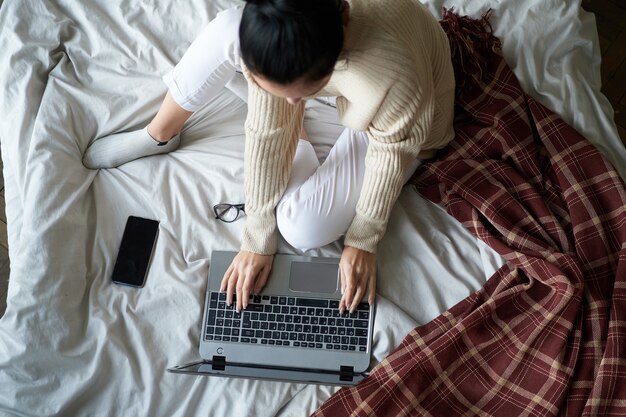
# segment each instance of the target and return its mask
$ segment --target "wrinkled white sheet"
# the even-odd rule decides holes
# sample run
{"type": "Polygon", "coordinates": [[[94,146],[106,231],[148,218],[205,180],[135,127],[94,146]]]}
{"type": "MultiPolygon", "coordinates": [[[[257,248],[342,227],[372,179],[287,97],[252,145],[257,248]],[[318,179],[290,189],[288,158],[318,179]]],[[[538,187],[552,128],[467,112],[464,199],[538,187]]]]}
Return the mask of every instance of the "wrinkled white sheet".
{"type": "MultiPolygon", "coordinates": [[[[61,416],[304,416],[313,411],[338,388],[334,387],[175,375],[164,372],[167,367],[196,359],[203,295],[211,250],[238,248],[242,220],[229,225],[215,221],[210,214],[213,203],[243,201],[243,127],[245,104],[228,90],[192,117],[184,130],[180,149],[169,155],[145,158],[113,170],[91,171],[82,167],[81,154],[93,138],[145,125],[156,110],[166,89],[159,77],[176,63],[196,34],[217,11],[236,3],[231,0],[191,0],[187,3],[123,1],[95,2],[8,0],[0,8],[0,136],[4,166],[11,271],[7,312],[0,322],[0,413],[8,415],[61,416]],[[161,222],[160,234],[146,286],[139,290],[112,285],[109,278],[127,215],[155,218],[161,222]]],[[[530,93],[564,117],[606,153],[626,178],[626,154],[618,139],[608,101],[599,94],[599,50],[593,17],[579,10],[579,2],[557,0],[429,1],[428,5],[436,15],[442,6],[456,5],[459,12],[477,16],[490,7],[494,8],[493,27],[504,43],[505,56],[530,93]]],[[[379,361],[397,345],[412,327],[427,322],[477,289],[503,261],[494,252],[473,237],[442,210],[406,188],[399,199],[379,251],[380,279],[373,362],[379,361]]],[[[313,102],[307,112],[306,126],[322,158],[341,129],[331,109],[313,102]]],[[[336,243],[312,254],[338,256],[341,248],[336,243]]],[[[283,242],[278,251],[293,252],[283,242]]]]}

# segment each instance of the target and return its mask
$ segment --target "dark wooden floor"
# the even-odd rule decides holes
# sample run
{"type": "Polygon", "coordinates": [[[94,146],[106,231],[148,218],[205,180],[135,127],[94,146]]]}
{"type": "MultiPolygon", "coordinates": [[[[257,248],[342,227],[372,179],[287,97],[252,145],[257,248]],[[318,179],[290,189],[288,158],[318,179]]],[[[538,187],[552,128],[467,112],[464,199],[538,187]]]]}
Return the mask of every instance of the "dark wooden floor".
{"type": "Polygon", "coordinates": [[[626,0],[582,0],[583,8],[595,14],[599,37],[602,56],[602,90],[613,106],[615,113],[615,119],[622,142],[626,144],[626,0]]]}
{"type": "MultiPolygon", "coordinates": [[[[595,13],[599,36],[602,56],[602,92],[607,96],[615,111],[615,119],[621,139],[626,147],[626,0],[582,0],[583,9],[595,13]]],[[[4,191],[4,181],[0,173],[0,317],[4,314],[6,306],[6,297],[9,274],[9,266],[4,191]]],[[[0,160],[0,170],[3,164],[0,160]]]]}

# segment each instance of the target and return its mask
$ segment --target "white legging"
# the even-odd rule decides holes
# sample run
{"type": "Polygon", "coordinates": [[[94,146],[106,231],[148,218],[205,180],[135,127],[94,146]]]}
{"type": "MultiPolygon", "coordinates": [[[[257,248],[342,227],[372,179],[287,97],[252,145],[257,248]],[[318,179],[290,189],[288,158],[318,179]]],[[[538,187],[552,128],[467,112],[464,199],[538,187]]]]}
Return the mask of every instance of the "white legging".
{"type": "MultiPolygon", "coordinates": [[[[313,147],[310,142],[301,139],[298,144],[294,158],[292,173],[285,191],[276,208],[277,223],[281,234],[288,243],[302,251],[323,246],[336,240],[345,234],[355,215],[356,208],[363,182],[365,167],[365,157],[368,146],[367,134],[346,128],[336,141],[324,163],[320,165],[313,147]]],[[[420,164],[420,160],[415,160],[406,170],[403,182],[407,182],[420,164]]]]}

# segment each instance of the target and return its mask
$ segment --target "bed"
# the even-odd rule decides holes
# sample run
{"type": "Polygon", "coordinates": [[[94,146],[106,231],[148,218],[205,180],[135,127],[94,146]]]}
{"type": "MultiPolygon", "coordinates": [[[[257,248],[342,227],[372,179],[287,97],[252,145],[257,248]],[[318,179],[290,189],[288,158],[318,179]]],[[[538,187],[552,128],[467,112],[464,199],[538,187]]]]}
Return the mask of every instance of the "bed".
{"type": "MultiPolygon", "coordinates": [[[[176,63],[196,34],[219,11],[241,3],[233,0],[189,1],[181,10],[169,2],[29,2],[4,2],[0,7],[0,84],[2,88],[0,129],[11,271],[6,312],[0,322],[0,413],[12,416],[109,416],[113,415],[190,416],[304,416],[314,412],[340,388],[331,386],[187,376],[167,373],[166,368],[196,360],[202,306],[211,250],[237,250],[243,222],[226,224],[213,219],[210,207],[219,202],[243,202],[243,126],[246,104],[228,89],[192,117],[183,131],[181,148],[171,154],[140,159],[113,170],[91,171],[82,166],[82,154],[92,139],[111,133],[143,126],[154,114],[166,89],[160,77],[176,63]],[[125,221],[130,214],[160,220],[161,228],[146,286],[139,290],[112,285],[110,277],[125,221]]],[[[426,1],[431,12],[440,17],[442,7],[454,7],[458,13],[478,17],[492,7],[491,25],[502,42],[503,54],[525,91],[583,134],[613,164],[621,177],[626,179],[626,153],[618,137],[608,101],[600,92],[600,55],[594,17],[580,9],[579,1],[426,1]]],[[[506,260],[442,208],[406,186],[394,208],[389,227],[378,254],[379,278],[372,367],[385,359],[415,326],[425,325],[480,289],[506,260]]],[[[321,102],[309,102],[304,122],[320,159],[324,158],[341,129],[333,109],[321,102]]],[[[340,256],[339,242],[309,253],[313,255],[340,256]]],[[[296,253],[284,242],[279,243],[279,253],[296,253]]]]}

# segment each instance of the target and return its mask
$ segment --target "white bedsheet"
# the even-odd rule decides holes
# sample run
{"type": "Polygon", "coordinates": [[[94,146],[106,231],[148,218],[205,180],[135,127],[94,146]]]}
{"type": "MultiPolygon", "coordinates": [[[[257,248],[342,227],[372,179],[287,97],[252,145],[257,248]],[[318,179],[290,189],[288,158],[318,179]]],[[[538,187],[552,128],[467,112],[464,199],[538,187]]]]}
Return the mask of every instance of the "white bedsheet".
{"type": "MultiPolygon", "coordinates": [[[[93,138],[144,125],[155,112],[166,89],[159,77],[175,64],[198,31],[218,11],[235,3],[229,0],[192,0],[180,10],[170,2],[34,2],[4,2],[0,8],[0,115],[0,136],[4,166],[11,271],[7,312],[0,322],[0,412],[8,415],[123,416],[302,416],[313,411],[338,388],[273,382],[185,376],[165,373],[167,367],[196,359],[203,295],[211,250],[237,248],[243,221],[225,224],[211,218],[211,206],[218,202],[243,202],[243,127],[245,104],[228,90],[192,117],[183,132],[181,148],[172,154],[141,159],[114,170],[91,171],[82,167],[81,154],[93,138]],[[155,218],[162,224],[146,287],[139,290],[112,285],[109,278],[127,215],[155,218]]],[[[619,142],[607,100],[599,94],[599,50],[593,17],[578,10],[578,1],[485,1],[428,2],[435,14],[443,4],[474,16],[492,6],[494,31],[503,40],[506,57],[530,93],[564,117],[602,149],[626,178],[626,153],[619,142]]],[[[471,235],[441,209],[406,188],[394,208],[388,231],[379,249],[380,278],[373,362],[379,361],[397,345],[412,327],[427,322],[481,286],[503,260],[471,235]]],[[[307,111],[306,126],[322,158],[341,128],[330,108],[313,102],[307,111]]],[[[339,256],[341,247],[335,243],[312,254],[339,256]]],[[[283,242],[278,251],[293,252],[283,242]]]]}

